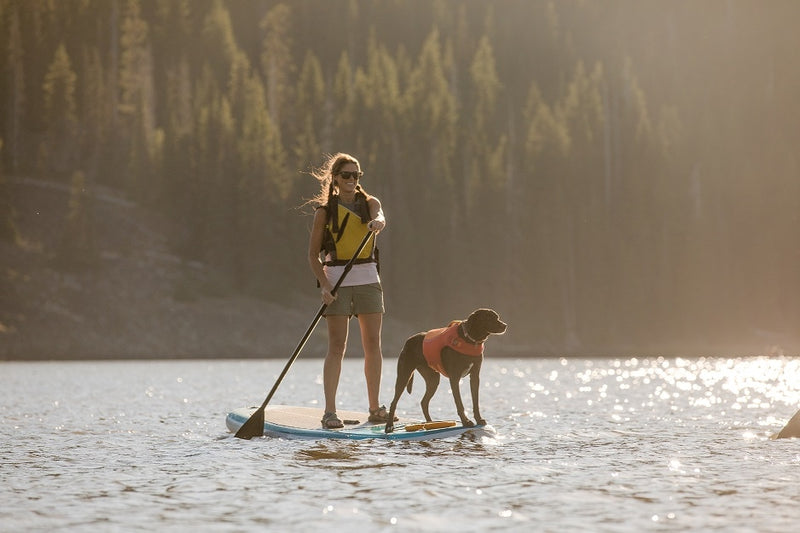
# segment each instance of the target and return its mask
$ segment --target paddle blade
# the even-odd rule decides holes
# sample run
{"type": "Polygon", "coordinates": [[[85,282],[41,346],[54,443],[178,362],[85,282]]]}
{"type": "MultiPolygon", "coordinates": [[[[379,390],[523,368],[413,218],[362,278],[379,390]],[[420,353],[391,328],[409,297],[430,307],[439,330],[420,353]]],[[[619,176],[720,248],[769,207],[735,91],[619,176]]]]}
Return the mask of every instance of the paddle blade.
{"type": "Polygon", "coordinates": [[[239,429],[236,433],[234,437],[248,440],[257,436],[263,436],[264,418],[264,409],[263,407],[255,411],[251,416],[239,429]]]}

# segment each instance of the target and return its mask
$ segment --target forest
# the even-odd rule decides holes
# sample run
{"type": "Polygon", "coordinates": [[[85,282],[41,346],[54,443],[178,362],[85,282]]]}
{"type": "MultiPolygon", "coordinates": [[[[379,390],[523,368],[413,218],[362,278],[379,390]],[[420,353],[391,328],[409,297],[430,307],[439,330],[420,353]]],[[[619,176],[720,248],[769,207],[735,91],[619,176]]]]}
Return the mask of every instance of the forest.
{"type": "Polygon", "coordinates": [[[378,238],[387,313],[430,328],[482,306],[496,308],[509,324],[508,343],[549,347],[553,353],[601,353],[607,349],[662,350],[680,343],[732,349],[756,339],[797,345],[800,316],[800,151],[800,39],[796,30],[800,3],[789,0],[602,0],[0,0],[0,240],[13,244],[21,231],[8,183],[26,176],[71,187],[58,269],[89,272],[97,261],[90,199],[93,188],[106,187],[176,223],[169,245],[184,260],[210,264],[225,278],[227,290],[279,302],[299,290],[316,290],[305,258],[313,206],[306,204],[319,188],[311,173],[329,153],[347,152],[361,160],[363,188],[382,200],[388,225],[378,238]]]}

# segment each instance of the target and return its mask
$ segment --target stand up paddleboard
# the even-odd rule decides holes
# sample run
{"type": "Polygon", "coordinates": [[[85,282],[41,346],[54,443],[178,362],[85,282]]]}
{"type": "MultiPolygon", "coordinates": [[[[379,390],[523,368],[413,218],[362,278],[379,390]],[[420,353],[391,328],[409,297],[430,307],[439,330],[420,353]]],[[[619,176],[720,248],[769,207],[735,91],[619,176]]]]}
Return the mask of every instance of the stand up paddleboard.
{"type": "MultiPolygon", "coordinates": [[[[337,415],[346,425],[341,429],[326,429],[321,426],[322,409],[315,408],[275,405],[266,407],[264,414],[264,435],[292,439],[318,439],[325,438],[359,440],[368,439],[378,439],[408,441],[426,440],[458,436],[468,431],[483,430],[486,426],[466,427],[454,421],[440,421],[423,423],[405,419],[396,421],[393,433],[385,433],[385,424],[381,423],[377,424],[368,422],[368,413],[338,410],[337,415]]],[[[226,424],[230,432],[236,433],[258,408],[238,408],[227,415],[226,424]]]]}

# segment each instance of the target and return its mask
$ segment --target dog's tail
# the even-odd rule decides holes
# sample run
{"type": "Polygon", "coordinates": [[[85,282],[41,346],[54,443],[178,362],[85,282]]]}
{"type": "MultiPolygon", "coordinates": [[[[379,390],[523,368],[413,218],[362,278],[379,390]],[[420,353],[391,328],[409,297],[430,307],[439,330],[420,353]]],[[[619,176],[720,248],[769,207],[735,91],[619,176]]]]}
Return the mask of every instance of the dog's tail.
{"type": "Polygon", "coordinates": [[[414,376],[413,372],[409,379],[406,386],[406,389],[409,394],[412,392],[412,388],[414,376]]]}

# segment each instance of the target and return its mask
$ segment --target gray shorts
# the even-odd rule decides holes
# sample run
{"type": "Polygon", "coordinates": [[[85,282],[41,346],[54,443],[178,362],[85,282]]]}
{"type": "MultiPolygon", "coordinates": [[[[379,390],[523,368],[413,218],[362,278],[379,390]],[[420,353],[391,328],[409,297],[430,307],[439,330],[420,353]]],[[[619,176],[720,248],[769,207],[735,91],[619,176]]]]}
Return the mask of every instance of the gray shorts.
{"type": "Polygon", "coordinates": [[[373,284],[340,287],[337,291],[337,298],[332,304],[328,305],[323,316],[343,315],[348,316],[363,314],[380,313],[384,313],[384,306],[382,288],[381,283],[371,283],[373,284]]]}

